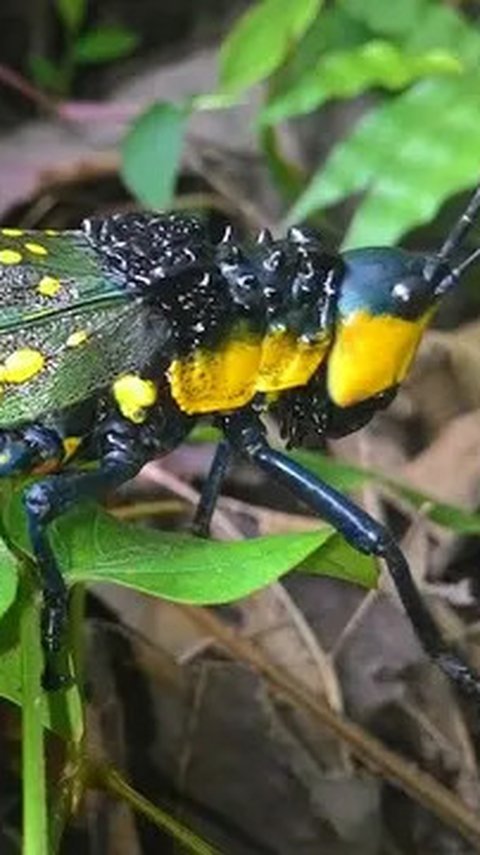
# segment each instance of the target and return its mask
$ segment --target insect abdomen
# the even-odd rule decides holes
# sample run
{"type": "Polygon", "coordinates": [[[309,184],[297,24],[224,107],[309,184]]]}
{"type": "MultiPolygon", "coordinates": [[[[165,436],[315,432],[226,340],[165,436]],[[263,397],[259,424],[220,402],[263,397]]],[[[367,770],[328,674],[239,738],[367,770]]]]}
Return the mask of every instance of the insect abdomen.
{"type": "Polygon", "coordinates": [[[291,331],[268,332],[261,337],[254,334],[234,335],[223,344],[211,350],[198,349],[184,358],[176,359],[171,363],[168,373],[172,394],[181,409],[190,414],[196,414],[226,411],[239,408],[249,403],[257,392],[274,393],[294,387],[305,385],[324,359],[328,348],[328,338],[310,342],[304,341],[291,331]]]}
{"type": "Polygon", "coordinates": [[[291,238],[245,249],[230,242],[218,247],[212,272],[185,294],[177,286],[169,304],[162,298],[162,305],[177,326],[177,352],[167,372],[172,394],[181,409],[190,414],[221,412],[244,407],[258,393],[278,393],[307,383],[326,357],[331,340],[334,316],[334,281],[338,276],[337,260],[326,254],[311,240],[300,242],[291,238]],[[190,314],[187,324],[183,322],[182,306],[188,306],[190,314]],[[197,338],[192,341],[192,332],[197,330],[197,338]]]}

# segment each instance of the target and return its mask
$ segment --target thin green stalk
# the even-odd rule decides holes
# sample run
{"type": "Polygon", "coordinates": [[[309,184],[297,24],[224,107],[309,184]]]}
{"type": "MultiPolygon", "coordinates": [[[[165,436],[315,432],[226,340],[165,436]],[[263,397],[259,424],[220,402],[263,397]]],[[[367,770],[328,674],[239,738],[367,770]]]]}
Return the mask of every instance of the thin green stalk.
{"type": "Polygon", "coordinates": [[[85,673],[85,664],[84,645],[86,585],[81,583],[76,583],[72,588],[70,592],[69,617],[69,645],[72,655],[74,669],[75,679],[81,695],[83,694],[83,688],[85,673]]]}
{"type": "Polygon", "coordinates": [[[117,770],[110,766],[99,764],[91,766],[92,784],[106,790],[111,794],[129,804],[131,808],[144,815],[154,824],[172,837],[187,850],[195,855],[221,855],[220,851],[202,839],[188,828],[159,807],[153,804],[129,785],[117,770]]]}
{"type": "Polygon", "coordinates": [[[71,816],[76,813],[83,797],[86,786],[85,731],[85,714],[83,698],[84,666],[84,621],[86,586],[79,583],[71,589],[69,608],[69,649],[71,653],[75,683],[64,695],[64,702],[67,708],[70,727],[70,734],[67,744],[67,751],[64,769],[51,800],[51,805],[49,835],[51,855],[55,855],[59,851],[64,830],[71,816]]]}
{"type": "Polygon", "coordinates": [[[69,743],[68,755],[63,774],[52,799],[52,806],[50,816],[49,838],[50,844],[50,855],[56,855],[60,850],[63,835],[69,819],[76,813],[83,797],[86,787],[87,762],[82,750],[82,746],[75,743],[69,743]]]}
{"type": "Polygon", "coordinates": [[[41,711],[42,698],[41,677],[43,662],[40,633],[40,612],[34,588],[27,579],[27,572],[23,572],[24,602],[20,622],[21,674],[23,699],[22,714],[22,756],[23,790],[23,855],[48,855],[47,828],[47,797],[45,772],[44,733],[41,711]]]}

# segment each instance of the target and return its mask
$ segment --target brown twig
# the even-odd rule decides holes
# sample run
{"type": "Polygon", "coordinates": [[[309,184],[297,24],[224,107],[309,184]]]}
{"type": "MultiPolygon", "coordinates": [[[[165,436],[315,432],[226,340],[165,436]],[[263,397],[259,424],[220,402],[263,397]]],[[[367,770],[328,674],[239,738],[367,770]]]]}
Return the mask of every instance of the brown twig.
{"type": "Polygon", "coordinates": [[[180,606],[194,622],[213,637],[237,659],[245,662],[265,677],[274,688],[290,701],[303,707],[340,739],[346,742],[354,755],[373,771],[392,783],[439,817],[444,823],[453,828],[476,846],[480,848],[480,819],[461,802],[456,795],[427,774],[393,752],[359,726],[340,715],[319,700],[295,680],[270,663],[254,645],[227,626],[210,611],[191,606],[180,606]]]}
{"type": "Polygon", "coordinates": [[[47,112],[56,114],[58,111],[57,103],[51,99],[19,73],[4,64],[0,64],[0,82],[6,86],[17,91],[26,98],[34,103],[43,110],[47,112]]]}
{"type": "Polygon", "coordinates": [[[59,119],[72,124],[81,124],[85,122],[104,122],[126,124],[140,112],[142,105],[130,103],[93,101],[78,101],[72,100],[58,101],[48,95],[17,71],[4,64],[0,63],[0,83],[18,92],[28,100],[32,102],[43,111],[55,116],[59,119]]]}

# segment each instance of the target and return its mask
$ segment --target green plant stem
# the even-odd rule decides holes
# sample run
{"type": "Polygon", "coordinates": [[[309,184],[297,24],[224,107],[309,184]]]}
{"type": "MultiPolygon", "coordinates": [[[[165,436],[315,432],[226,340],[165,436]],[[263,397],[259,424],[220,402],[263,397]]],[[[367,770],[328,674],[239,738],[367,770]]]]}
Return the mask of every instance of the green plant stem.
{"type": "Polygon", "coordinates": [[[147,817],[156,826],[166,832],[187,850],[195,855],[221,855],[218,849],[212,846],[166,812],[152,803],[129,785],[117,770],[104,764],[91,764],[89,778],[90,785],[107,791],[112,795],[128,803],[133,809],[147,817]]]}
{"type": "Polygon", "coordinates": [[[83,752],[83,741],[81,744],[75,743],[68,743],[68,753],[64,771],[52,802],[52,807],[50,817],[49,839],[50,845],[50,855],[58,855],[64,831],[69,819],[77,810],[85,792],[88,763],[83,752]]]}
{"type": "Polygon", "coordinates": [[[64,769],[52,800],[49,835],[51,854],[55,855],[59,850],[65,827],[70,817],[76,812],[84,794],[86,783],[85,732],[83,694],[82,690],[84,679],[84,646],[83,641],[86,586],[78,582],[71,590],[69,612],[69,647],[74,666],[75,684],[66,694],[65,698],[70,726],[70,737],[67,743],[67,755],[64,769]]]}
{"type": "Polygon", "coordinates": [[[44,740],[44,732],[40,707],[42,700],[41,677],[43,662],[40,634],[40,610],[35,590],[29,581],[25,569],[22,583],[25,589],[25,597],[20,623],[21,675],[23,699],[22,724],[23,833],[23,855],[48,855],[47,832],[47,801],[45,771],[44,740]]]}
{"type": "Polygon", "coordinates": [[[84,637],[84,624],[86,592],[86,584],[78,583],[72,587],[70,594],[69,622],[70,648],[72,652],[74,671],[76,682],[80,692],[82,692],[85,674],[84,637]]]}

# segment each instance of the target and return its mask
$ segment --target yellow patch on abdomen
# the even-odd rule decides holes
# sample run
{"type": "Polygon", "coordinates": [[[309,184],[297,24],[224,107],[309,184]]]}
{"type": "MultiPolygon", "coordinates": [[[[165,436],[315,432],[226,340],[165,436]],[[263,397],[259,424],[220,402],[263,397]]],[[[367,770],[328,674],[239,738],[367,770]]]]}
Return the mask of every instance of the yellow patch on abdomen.
{"type": "Polygon", "coordinates": [[[255,394],[257,373],[260,362],[261,342],[253,337],[247,337],[230,340],[216,350],[198,349],[185,358],[173,360],[168,371],[168,376],[172,394],[181,409],[188,414],[198,414],[235,409],[248,403],[255,394]]]}
{"type": "Polygon", "coordinates": [[[339,322],[334,343],[328,360],[328,392],[334,403],[341,407],[345,407],[353,405],[385,391],[403,380],[415,355],[422,334],[431,316],[431,311],[417,321],[409,321],[387,315],[372,316],[365,312],[359,311],[354,313],[346,320],[339,322]]]}
{"type": "Polygon", "coordinates": [[[325,338],[317,341],[306,341],[290,332],[283,330],[269,332],[262,342],[260,363],[255,385],[255,391],[269,393],[305,385],[322,362],[328,349],[329,340],[325,338]]]}

